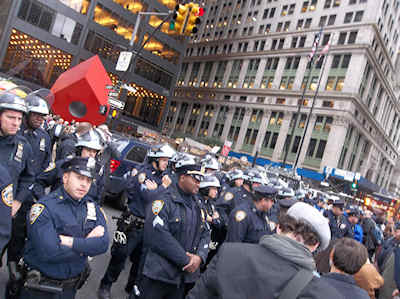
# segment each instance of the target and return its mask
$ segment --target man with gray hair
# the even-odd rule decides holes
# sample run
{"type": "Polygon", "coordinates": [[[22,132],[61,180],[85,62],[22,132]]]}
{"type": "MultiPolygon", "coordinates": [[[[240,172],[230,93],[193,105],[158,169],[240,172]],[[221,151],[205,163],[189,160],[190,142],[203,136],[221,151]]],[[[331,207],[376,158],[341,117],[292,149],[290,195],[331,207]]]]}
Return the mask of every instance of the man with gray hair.
{"type": "Polygon", "coordinates": [[[324,249],[328,246],[331,236],[328,222],[315,208],[305,203],[299,202],[291,207],[286,214],[280,218],[276,234],[263,236],[258,244],[226,243],[221,247],[218,255],[214,257],[206,271],[197,282],[195,286],[186,298],[191,299],[219,298],[223,299],[262,298],[267,299],[322,298],[344,298],[341,294],[331,286],[322,280],[315,271],[316,268],[312,253],[319,248],[324,249]]]}

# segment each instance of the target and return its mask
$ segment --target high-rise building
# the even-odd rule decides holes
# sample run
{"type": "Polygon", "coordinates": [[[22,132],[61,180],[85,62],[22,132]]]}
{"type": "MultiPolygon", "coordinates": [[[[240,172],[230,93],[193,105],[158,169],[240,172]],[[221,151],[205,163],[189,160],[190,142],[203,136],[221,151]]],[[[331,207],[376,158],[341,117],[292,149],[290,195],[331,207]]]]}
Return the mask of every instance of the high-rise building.
{"type": "Polygon", "coordinates": [[[27,83],[49,88],[61,73],[96,54],[100,57],[114,84],[122,77],[135,88],[137,92],[128,94],[124,110],[115,122],[118,129],[123,130],[131,128],[138,123],[149,127],[161,129],[170,94],[175,85],[176,78],[183,55],[185,45],[175,32],[169,28],[168,22],[164,23],[159,31],[150,37],[155,28],[161,24],[163,16],[143,16],[138,32],[135,37],[134,50],[138,51],[145,40],[150,39],[135,62],[135,71],[127,75],[114,71],[120,52],[128,49],[139,12],[162,12],[167,13],[175,7],[177,1],[173,0],[53,0],[49,1],[39,0],[1,0],[0,5],[0,44],[3,45],[0,50],[0,71],[7,76],[13,76],[26,81],[27,83]]]}
{"type": "Polygon", "coordinates": [[[204,21],[198,33],[191,38],[168,114],[166,124],[175,135],[192,135],[199,139],[217,142],[233,141],[233,151],[253,155],[259,147],[261,156],[274,162],[282,162],[287,148],[287,162],[292,164],[300,145],[310,108],[320,79],[319,90],[302,149],[299,155],[299,167],[312,172],[322,172],[326,166],[353,172],[359,172],[366,187],[376,192],[376,184],[392,191],[397,191],[397,177],[394,173],[399,156],[400,130],[400,117],[398,68],[399,62],[400,0],[309,0],[305,1],[285,0],[210,0],[205,3],[206,10],[204,21]],[[310,67],[309,58],[315,38],[323,27],[318,50],[314,58],[314,66],[310,67]],[[320,58],[318,53],[330,42],[329,55],[320,58]],[[301,101],[302,91],[306,84],[305,100],[301,101]],[[297,114],[298,105],[302,110],[297,114]]]}

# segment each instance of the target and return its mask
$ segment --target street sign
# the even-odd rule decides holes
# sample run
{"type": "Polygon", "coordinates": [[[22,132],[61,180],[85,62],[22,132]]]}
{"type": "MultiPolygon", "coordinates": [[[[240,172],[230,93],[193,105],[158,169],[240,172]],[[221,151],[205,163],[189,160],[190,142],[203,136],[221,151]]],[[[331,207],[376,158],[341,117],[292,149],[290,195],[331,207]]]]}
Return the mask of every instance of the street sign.
{"type": "Polygon", "coordinates": [[[117,91],[110,91],[108,94],[109,97],[116,97],[116,99],[119,95],[119,92],[117,91]]]}
{"type": "Polygon", "coordinates": [[[123,110],[125,105],[125,102],[124,102],[112,97],[108,97],[108,101],[109,105],[110,105],[121,110],[123,110]]]}
{"type": "Polygon", "coordinates": [[[125,51],[121,51],[120,53],[116,67],[116,71],[120,71],[124,72],[128,70],[131,60],[133,53],[131,52],[125,51]]]}

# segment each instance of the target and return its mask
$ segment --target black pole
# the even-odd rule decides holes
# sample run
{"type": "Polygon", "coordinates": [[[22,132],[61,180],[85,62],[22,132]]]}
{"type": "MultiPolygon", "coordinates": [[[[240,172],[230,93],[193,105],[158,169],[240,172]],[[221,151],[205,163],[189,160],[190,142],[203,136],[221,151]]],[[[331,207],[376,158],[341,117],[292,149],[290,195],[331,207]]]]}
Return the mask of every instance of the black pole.
{"type": "MultiPolygon", "coordinates": [[[[300,117],[301,108],[304,102],[304,99],[307,88],[311,77],[311,73],[314,67],[314,62],[317,51],[318,51],[319,43],[322,37],[322,33],[323,29],[322,26],[319,33],[319,39],[315,49],[315,51],[309,62],[309,68],[307,80],[306,84],[304,86],[300,103],[298,103],[297,115],[296,119],[296,123],[294,123],[291,131],[290,140],[286,140],[289,142],[286,142],[285,147],[285,153],[283,163],[283,167],[285,167],[290,146],[291,140],[293,139],[297,121],[298,117],[300,117]]],[[[313,48],[316,40],[316,36],[315,38],[312,46],[313,48]]],[[[295,164],[293,164],[293,171],[295,168],[295,164]]]]}
{"type": "MultiPolygon", "coordinates": [[[[319,89],[321,82],[322,77],[325,67],[326,63],[326,59],[327,55],[324,55],[323,58],[324,59],[317,86],[317,88],[316,90],[313,98],[312,105],[308,114],[307,119],[306,125],[304,130],[303,135],[301,139],[300,145],[298,150],[293,168],[296,169],[301,152],[304,142],[305,136],[307,132],[312,113],[314,108],[319,89]]],[[[322,59],[322,57],[319,58],[322,59]]]]}

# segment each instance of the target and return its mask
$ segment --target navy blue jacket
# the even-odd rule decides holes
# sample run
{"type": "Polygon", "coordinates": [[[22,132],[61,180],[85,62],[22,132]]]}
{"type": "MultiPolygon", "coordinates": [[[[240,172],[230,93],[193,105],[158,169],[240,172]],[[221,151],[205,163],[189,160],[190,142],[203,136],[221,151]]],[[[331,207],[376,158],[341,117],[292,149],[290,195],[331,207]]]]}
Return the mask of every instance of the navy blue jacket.
{"type": "Polygon", "coordinates": [[[0,208],[0,254],[8,243],[11,235],[11,225],[12,221],[11,214],[11,209],[13,198],[13,189],[12,180],[6,167],[2,164],[0,164],[0,193],[1,197],[0,208]]]}
{"type": "Polygon", "coordinates": [[[22,131],[22,135],[27,139],[30,144],[32,148],[33,154],[33,167],[36,175],[37,175],[44,171],[49,165],[51,158],[51,142],[50,137],[47,132],[42,129],[43,128],[39,128],[34,130],[27,129],[22,131]]]}
{"type": "Polygon", "coordinates": [[[332,240],[334,240],[339,239],[345,237],[354,238],[353,231],[351,225],[347,219],[344,215],[339,216],[339,217],[335,216],[331,210],[326,210],[323,215],[328,218],[332,237],[331,236],[332,240]]]}
{"type": "Polygon", "coordinates": [[[18,135],[0,136],[0,160],[7,169],[12,179],[13,185],[14,200],[22,202],[31,199],[31,189],[35,179],[35,172],[33,166],[33,157],[32,148],[28,141],[22,135],[16,134],[18,135]]]}
{"type": "Polygon", "coordinates": [[[334,273],[327,273],[320,278],[325,281],[330,285],[334,287],[338,292],[342,294],[345,299],[368,299],[370,298],[368,294],[365,290],[358,287],[353,277],[354,276],[344,274],[334,273]]]}
{"type": "Polygon", "coordinates": [[[198,255],[205,263],[208,253],[208,247],[210,240],[210,232],[206,223],[202,220],[200,208],[196,197],[192,195],[184,195],[177,185],[172,185],[163,193],[159,193],[147,210],[147,214],[144,233],[144,246],[146,249],[146,255],[144,264],[143,273],[146,277],[156,280],[172,284],[179,285],[183,282],[188,283],[194,282],[199,276],[199,269],[194,273],[183,272],[182,268],[188,264],[190,259],[185,253],[188,252],[198,255]]]}
{"type": "Polygon", "coordinates": [[[221,193],[221,195],[217,201],[217,206],[221,208],[224,212],[226,216],[224,218],[228,218],[233,209],[243,201],[246,200],[252,200],[252,194],[246,190],[242,187],[238,187],[234,186],[235,187],[230,187],[226,188],[226,190],[221,193]]]}
{"type": "Polygon", "coordinates": [[[244,201],[234,209],[231,213],[229,217],[229,221],[226,241],[229,242],[258,243],[260,239],[263,235],[267,235],[272,234],[275,227],[275,223],[272,223],[268,217],[267,213],[257,210],[253,201],[244,201]]]}
{"type": "Polygon", "coordinates": [[[74,155],[76,151],[75,143],[76,144],[78,140],[78,138],[76,134],[69,134],[71,135],[67,135],[60,137],[60,140],[57,146],[56,155],[56,161],[63,159],[70,155],[74,155]]]}
{"type": "Polygon", "coordinates": [[[67,279],[75,277],[82,273],[87,265],[87,256],[94,256],[102,254],[108,250],[109,238],[105,216],[96,203],[86,196],[79,201],[72,199],[64,189],[65,188],[61,187],[43,198],[36,204],[32,206],[30,214],[27,217],[27,231],[28,239],[26,243],[24,258],[25,262],[30,268],[38,270],[46,276],[55,279],[67,279]],[[103,237],[93,238],[85,238],[95,227],[100,225],[103,226],[105,230],[103,237]],[[72,236],[74,239],[72,248],[61,245],[59,235],[72,236]],[[90,216],[89,205],[95,208],[95,217],[90,216]]]}
{"type": "Polygon", "coordinates": [[[137,174],[128,178],[127,182],[127,186],[126,190],[128,199],[128,208],[134,215],[138,217],[145,218],[146,214],[145,210],[147,205],[154,199],[154,195],[161,192],[165,192],[165,188],[161,185],[162,183],[162,176],[168,173],[161,173],[155,170],[151,164],[145,164],[142,168],[138,169],[137,174]],[[155,181],[159,187],[155,190],[148,190],[145,184],[145,180],[147,179],[155,181]]]}

